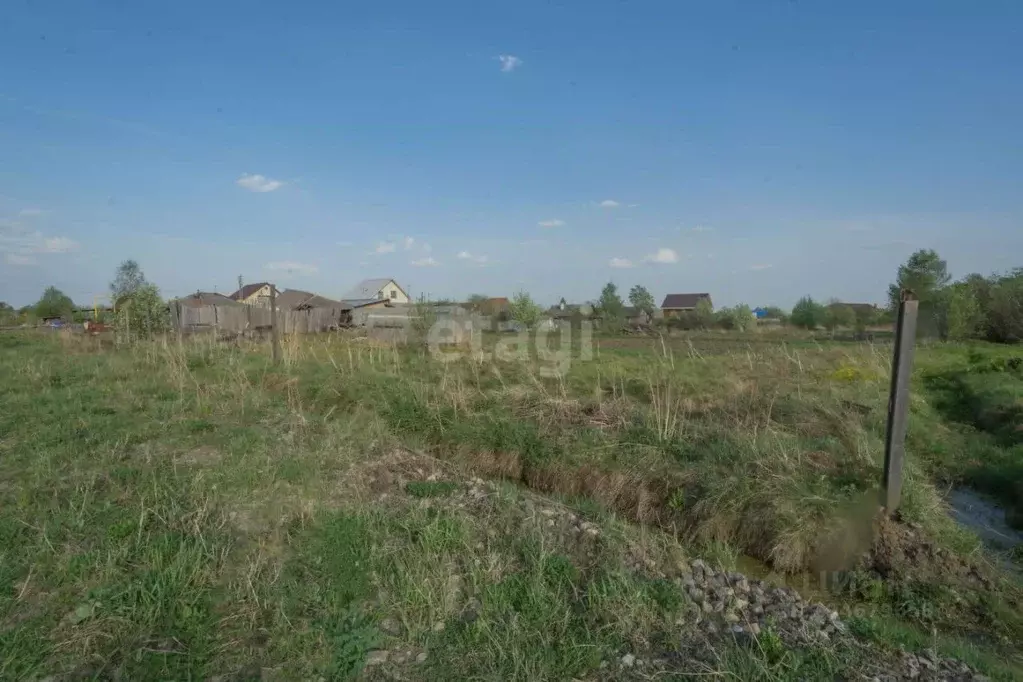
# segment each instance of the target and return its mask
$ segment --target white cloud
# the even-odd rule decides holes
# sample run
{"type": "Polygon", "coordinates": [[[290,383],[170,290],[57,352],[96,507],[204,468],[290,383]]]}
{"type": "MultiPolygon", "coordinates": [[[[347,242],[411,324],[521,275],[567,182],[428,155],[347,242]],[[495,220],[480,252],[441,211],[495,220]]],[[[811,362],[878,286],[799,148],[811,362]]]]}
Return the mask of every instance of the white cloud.
{"type": "Polygon", "coordinates": [[[428,243],[423,243],[421,247],[424,252],[429,254],[432,250],[432,246],[428,243]]]}
{"type": "Polygon", "coordinates": [[[377,254],[382,254],[391,253],[396,250],[396,245],[392,242],[379,242],[374,251],[377,254]]]}
{"type": "Polygon", "coordinates": [[[549,219],[547,220],[543,220],[538,222],[538,226],[548,228],[560,227],[566,224],[564,220],[558,219],[549,219]]]}
{"type": "Polygon", "coordinates": [[[412,236],[407,236],[403,238],[403,245],[405,250],[411,250],[415,244],[415,240],[412,236]]]}
{"type": "Polygon", "coordinates": [[[31,264],[27,261],[36,262],[31,256],[38,254],[57,254],[70,252],[78,249],[80,245],[75,241],[67,237],[59,236],[48,237],[36,230],[29,230],[16,221],[0,221],[0,253],[9,254],[7,261],[12,264],[31,264]]]}
{"type": "Polygon", "coordinates": [[[18,216],[21,217],[35,217],[47,214],[49,211],[44,209],[36,208],[24,208],[19,211],[18,216]]]}
{"type": "Polygon", "coordinates": [[[27,255],[16,253],[8,253],[4,255],[6,263],[17,266],[25,266],[34,265],[37,261],[32,257],[27,255]]]}
{"type": "Polygon", "coordinates": [[[422,258],[411,261],[410,264],[417,267],[432,267],[440,264],[431,256],[426,257],[422,258]]]}
{"type": "Polygon", "coordinates": [[[511,72],[522,65],[523,61],[519,57],[508,54],[498,55],[497,59],[500,61],[501,67],[501,71],[506,73],[511,72]]]}
{"type": "Polygon", "coordinates": [[[341,247],[349,247],[353,246],[353,242],[349,241],[338,241],[337,243],[336,241],[336,246],[341,247]]]}
{"type": "Polygon", "coordinates": [[[617,208],[621,206],[620,202],[610,199],[606,199],[601,201],[598,205],[603,208],[617,208]]]}
{"type": "Polygon", "coordinates": [[[283,271],[290,274],[311,275],[318,273],[318,268],[316,265],[289,261],[280,261],[268,263],[264,265],[264,269],[274,271],[283,271]]]}
{"type": "Polygon", "coordinates": [[[633,267],[632,261],[628,259],[615,257],[609,260],[609,266],[615,268],[629,268],[633,267]]]}
{"type": "Polygon", "coordinates": [[[78,242],[66,237],[51,237],[43,238],[35,252],[38,253],[64,253],[77,250],[79,246],[78,242]]]}
{"type": "Polygon", "coordinates": [[[770,269],[774,266],[770,264],[757,264],[750,267],[750,270],[755,271],[760,271],[770,269]]]}
{"type": "Polygon", "coordinates": [[[678,255],[673,249],[661,247],[655,253],[648,255],[645,259],[646,262],[662,264],[672,264],[678,262],[678,255]]]}
{"type": "Polygon", "coordinates": [[[483,264],[488,261],[488,257],[485,255],[481,255],[473,254],[467,251],[462,251],[457,254],[457,258],[479,264],[483,264]]]}
{"type": "Polygon", "coordinates": [[[715,228],[703,225],[698,225],[691,228],[691,232],[709,232],[714,230],[715,228]]]}
{"type": "Polygon", "coordinates": [[[235,182],[238,186],[250,191],[260,193],[272,192],[278,189],[285,184],[281,181],[275,180],[259,174],[244,174],[235,182]]]}

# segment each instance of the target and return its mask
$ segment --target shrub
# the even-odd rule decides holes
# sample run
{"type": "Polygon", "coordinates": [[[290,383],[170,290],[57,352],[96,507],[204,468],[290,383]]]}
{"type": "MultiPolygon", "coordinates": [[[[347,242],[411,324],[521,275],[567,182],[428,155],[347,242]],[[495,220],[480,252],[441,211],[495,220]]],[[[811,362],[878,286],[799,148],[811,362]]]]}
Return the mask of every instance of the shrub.
{"type": "Polygon", "coordinates": [[[796,326],[811,330],[815,329],[823,323],[824,319],[824,307],[813,300],[810,296],[803,296],[794,307],[790,316],[790,322],[796,326]]]}

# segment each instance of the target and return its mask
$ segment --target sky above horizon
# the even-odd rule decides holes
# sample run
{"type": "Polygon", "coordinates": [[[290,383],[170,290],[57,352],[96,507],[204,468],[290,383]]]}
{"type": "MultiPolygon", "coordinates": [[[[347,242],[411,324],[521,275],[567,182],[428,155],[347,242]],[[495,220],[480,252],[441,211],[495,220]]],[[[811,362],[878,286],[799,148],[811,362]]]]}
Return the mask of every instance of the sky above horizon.
{"type": "Polygon", "coordinates": [[[166,296],[236,289],[238,277],[338,297],[364,277],[394,277],[411,295],[460,299],[473,292],[502,297],[524,288],[542,303],[595,299],[609,279],[625,294],[633,284],[644,284],[659,300],[671,292],[710,291],[716,304],[791,305],[801,296],[881,303],[900,263],[916,248],[936,248],[956,276],[1023,265],[1023,2],[934,1],[817,3],[795,0],[752,2],[434,2],[383,0],[374,3],[124,2],[25,0],[5,6],[0,27],[0,300],[19,306],[33,302],[52,283],[83,305],[105,293],[119,261],[134,258],[166,296]]]}

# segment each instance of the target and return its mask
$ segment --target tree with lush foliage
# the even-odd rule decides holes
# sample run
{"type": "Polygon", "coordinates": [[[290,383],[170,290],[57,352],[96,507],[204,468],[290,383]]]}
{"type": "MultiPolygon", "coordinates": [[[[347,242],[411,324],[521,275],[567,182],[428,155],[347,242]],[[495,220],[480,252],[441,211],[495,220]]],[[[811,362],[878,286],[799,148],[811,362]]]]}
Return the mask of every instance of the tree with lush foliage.
{"type": "Polygon", "coordinates": [[[955,283],[949,287],[942,316],[943,323],[942,337],[952,340],[963,340],[976,337],[981,334],[984,326],[985,319],[974,289],[964,281],[955,283]]]}
{"type": "Polygon", "coordinates": [[[129,298],[146,286],[147,282],[144,274],[139,265],[136,261],[130,259],[122,262],[118,267],[114,279],[110,284],[111,296],[116,305],[129,298]]]}
{"type": "Polygon", "coordinates": [[[824,311],[824,326],[830,331],[834,331],[839,328],[849,328],[854,326],[856,322],[856,318],[855,311],[851,307],[836,300],[832,300],[827,306],[824,311]]]}
{"type": "Polygon", "coordinates": [[[156,285],[149,283],[137,262],[129,259],[124,261],[118,266],[114,279],[110,284],[111,296],[116,308],[116,321],[118,328],[130,338],[146,337],[152,334],[164,331],[168,328],[169,322],[167,305],[163,300],[156,285]]]}
{"type": "Polygon", "coordinates": [[[854,325],[857,332],[863,332],[871,326],[879,323],[880,317],[878,309],[872,306],[863,305],[854,309],[855,320],[854,325]]]}
{"type": "Polygon", "coordinates": [[[796,304],[793,309],[789,318],[791,324],[805,329],[812,330],[822,325],[824,321],[824,307],[818,303],[810,296],[803,296],[796,304]]]}
{"type": "Polygon", "coordinates": [[[527,327],[533,327],[539,322],[543,314],[543,310],[531,297],[527,292],[521,290],[514,295],[509,303],[509,314],[512,319],[521,323],[527,327]]]}
{"type": "Polygon", "coordinates": [[[986,315],[986,335],[989,340],[1004,343],[1018,343],[1023,341],[1023,268],[1019,268],[1005,275],[994,277],[990,291],[990,298],[986,315]]]}
{"type": "Polygon", "coordinates": [[[741,303],[734,306],[721,309],[717,314],[717,321],[721,328],[738,331],[745,331],[751,327],[754,323],[754,317],[751,308],[745,304],[741,303]]]}
{"type": "Polygon", "coordinates": [[[653,296],[646,288],[641,285],[635,285],[630,289],[628,297],[630,304],[634,307],[652,316],[656,308],[655,300],[653,296]]]}
{"type": "Polygon", "coordinates": [[[951,279],[947,267],[947,263],[932,249],[922,249],[913,253],[898,270],[895,282],[890,285],[888,295],[890,308],[894,311],[898,309],[901,299],[901,290],[908,289],[913,293],[919,302],[918,325],[918,334],[929,335],[941,334],[946,326],[945,317],[947,303],[946,296],[946,288],[951,279]]]}
{"type": "Polygon", "coordinates": [[[782,308],[775,306],[766,306],[764,309],[764,319],[773,320],[778,320],[783,324],[788,321],[788,315],[782,308]]]}
{"type": "Polygon", "coordinates": [[[606,320],[618,320],[623,316],[624,308],[624,304],[617,290],[617,286],[612,282],[608,282],[603,288],[600,296],[598,300],[598,306],[602,318],[606,320]]]}
{"type": "Polygon", "coordinates": [[[166,331],[169,325],[168,310],[167,305],[160,295],[158,289],[155,285],[147,283],[136,290],[128,297],[121,300],[116,312],[117,326],[132,338],[147,337],[155,333],[166,331]]]}
{"type": "Polygon", "coordinates": [[[54,286],[50,286],[44,292],[39,300],[34,307],[34,312],[37,317],[42,318],[61,318],[70,320],[74,306],[72,300],[65,294],[54,286]]]}
{"type": "Polygon", "coordinates": [[[701,298],[697,302],[693,312],[694,321],[696,326],[701,329],[707,329],[711,327],[715,319],[715,313],[713,305],[709,299],[705,298],[701,298]]]}
{"type": "Polygon", "coordinates": [[[11,305],[0,300],[0,324],[12,324],[17,318],[17,313],[11,305]]]}

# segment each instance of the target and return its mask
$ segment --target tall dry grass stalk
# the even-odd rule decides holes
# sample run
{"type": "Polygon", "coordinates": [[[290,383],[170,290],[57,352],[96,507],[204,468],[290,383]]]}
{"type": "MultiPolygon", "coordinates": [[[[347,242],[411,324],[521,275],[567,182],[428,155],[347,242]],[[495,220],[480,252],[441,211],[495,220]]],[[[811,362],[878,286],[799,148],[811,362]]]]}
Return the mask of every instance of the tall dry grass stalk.
{"type": "Polygon", "coordinates": [[[648,378],[648,385],[651,410],[658,436],[661,441],[673,440],[683,434],[686,420],[686,403],[683,398],[680,390],[676,383],[670,375],[663,375],[659,377],[652,376],[648,378]]]}

